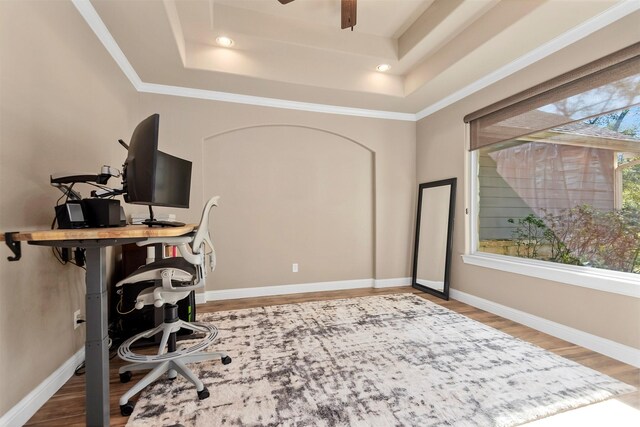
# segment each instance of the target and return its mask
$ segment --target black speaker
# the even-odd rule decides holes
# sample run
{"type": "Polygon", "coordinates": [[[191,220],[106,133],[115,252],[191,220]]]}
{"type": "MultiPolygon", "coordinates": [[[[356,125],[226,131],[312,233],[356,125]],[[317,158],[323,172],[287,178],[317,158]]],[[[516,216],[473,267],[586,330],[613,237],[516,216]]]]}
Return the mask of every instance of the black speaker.
{"type": "Polygon", "coordinates": [[[82,199],[82,205],[83,211],[88,225],[93,228],[104,227],[119,227],[121,224],[121,218],[120,201],[113,199],[82,199]]]}

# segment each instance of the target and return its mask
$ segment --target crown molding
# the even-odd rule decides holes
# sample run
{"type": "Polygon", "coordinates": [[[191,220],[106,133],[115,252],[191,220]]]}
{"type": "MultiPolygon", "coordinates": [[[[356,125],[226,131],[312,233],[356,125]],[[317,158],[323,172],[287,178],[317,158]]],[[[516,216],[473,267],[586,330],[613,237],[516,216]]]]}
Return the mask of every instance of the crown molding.
{"type": "Polygon", "coordinates": [[[124,54],[89,0],[71,0],[74,5],[89,26],[94,32],[100,41],[132,84],[138,91],[142,81],[124,54]]]}
{"type": "Polygon", "coordinates": [[[599,14],[522,56],[435,103],[428,106],[416,113],[416,119],[420,120],[505,78],[531,65],[584,38],[626,16],[640,10],[640,1],[632,0],[623,0],[599,14]]]}
{"type": "Polygon", "coordinates": [[[218,101],[285,109],[361,117],[395,120],[416,122],[416,114],[379,110],[373,110],[303,102],[208,90],[158,84],[143,82],[124,54],[89,0],[71,0],[74,5],[109,53],[138,92],[218,101]]]}
{"type": "Polygon", "coordinates": [[[363,109],[322,104],[310,103],[263,97],[216,91],[158,84],[148,83],[142,82],[137,89],[139,92],[183,97],[234,103],[275,108],[352,116],[416,122],[416,115],[412,113],[393,112],[389,111],[363,109]]]}
{"type": "Polygon", "coordinates": [[[295,101],[184,87],[166,85],[143,82],[124,54],[89,0],[71,0],[74,5],[134,87],[139,92],[183,97],[293,110],[332,114],[393,120],[416,122],[519,71],[576,42],[628,15],[640,10],[640,1],[632,0],[623,0],[601,13],[502,67],[494,71],[446,97],[424,108],[415,114],[380,110],[374,110],[295,101]]]}

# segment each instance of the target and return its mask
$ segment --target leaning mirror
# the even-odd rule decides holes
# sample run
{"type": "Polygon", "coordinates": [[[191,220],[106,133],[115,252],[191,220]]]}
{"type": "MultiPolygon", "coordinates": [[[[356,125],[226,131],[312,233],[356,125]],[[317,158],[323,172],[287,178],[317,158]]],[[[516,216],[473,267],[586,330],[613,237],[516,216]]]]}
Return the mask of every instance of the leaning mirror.
{"type": "Polygon", "coordinates": [[[456,178],[449,179],[419,184],[416,230],[413,268],[412,287],[448,300],[453,228],[455,206],[456,178]]]}

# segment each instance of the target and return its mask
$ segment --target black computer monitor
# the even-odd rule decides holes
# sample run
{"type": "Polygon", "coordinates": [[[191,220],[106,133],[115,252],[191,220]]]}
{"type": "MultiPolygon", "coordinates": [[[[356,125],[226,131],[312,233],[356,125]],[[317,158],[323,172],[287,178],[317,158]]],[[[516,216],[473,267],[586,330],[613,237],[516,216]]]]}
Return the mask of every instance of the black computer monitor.
{"type": "Polygon", "coordinates": [[[161,206],[183,208],[189,208],[192,162],[165,153],[158,150],[159,114],[153,114],[138,124],[133,133],[128,148],[128,155],[123,168],[123,184],[124,198],[127,203],[147,205],[150,207],[151,220],[154,220],[151,206],[161,206]]]}

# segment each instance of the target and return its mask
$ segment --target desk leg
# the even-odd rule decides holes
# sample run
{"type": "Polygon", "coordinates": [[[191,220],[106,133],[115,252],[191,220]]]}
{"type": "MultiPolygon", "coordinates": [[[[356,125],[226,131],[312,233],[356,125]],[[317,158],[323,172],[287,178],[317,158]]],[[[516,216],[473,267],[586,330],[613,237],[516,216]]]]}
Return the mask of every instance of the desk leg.
{"type": "Polygon", "coordinates": [[[86,248],[86,327],[85,361],[86,365],[86,426],[109,426],[109,369],[107,291],[106,278],[106,248],[102,247],[86,248]]]}

